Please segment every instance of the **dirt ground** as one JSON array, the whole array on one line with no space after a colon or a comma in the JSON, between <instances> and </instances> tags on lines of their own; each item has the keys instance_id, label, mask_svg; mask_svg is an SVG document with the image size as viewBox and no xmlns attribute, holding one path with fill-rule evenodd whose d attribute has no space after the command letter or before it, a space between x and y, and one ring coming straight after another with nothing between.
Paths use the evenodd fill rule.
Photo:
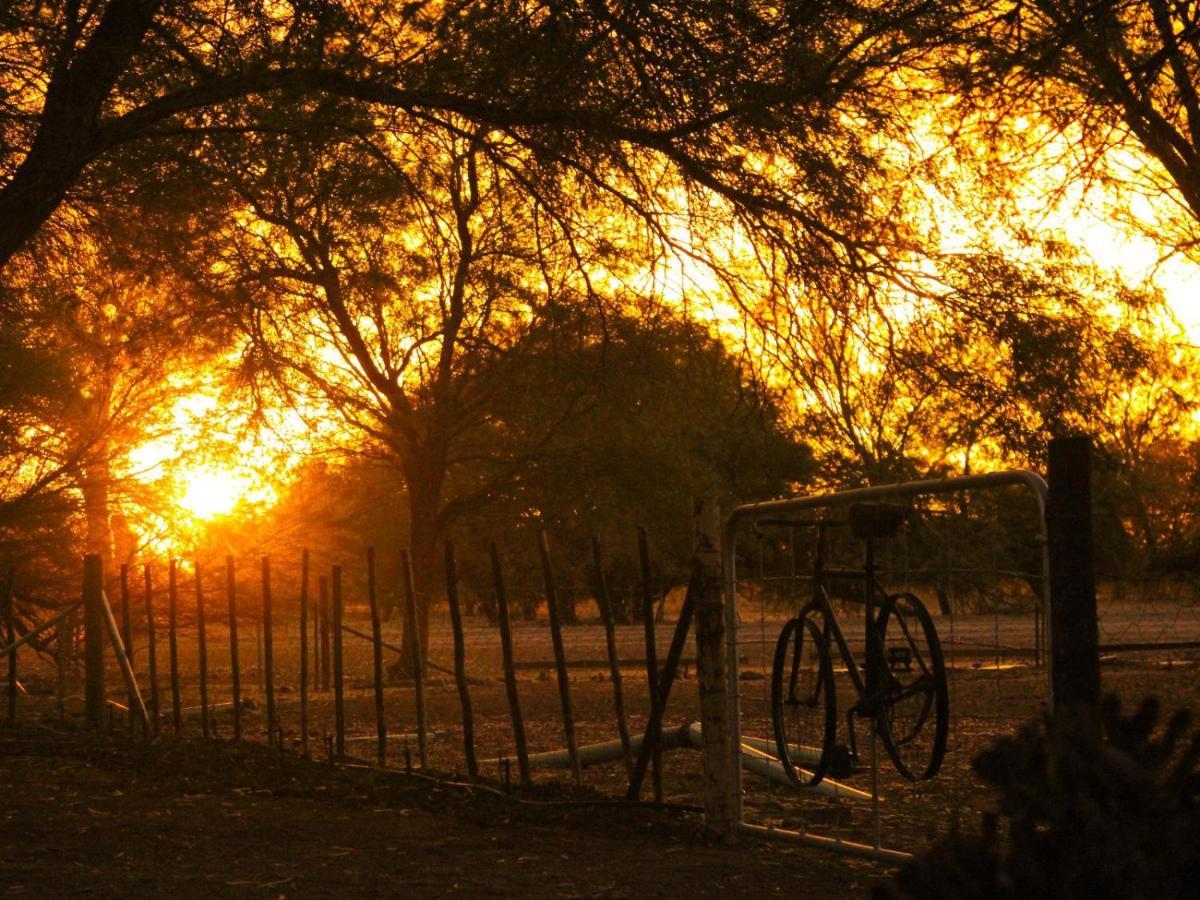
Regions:
<instances>
[{"instance_id":1,"label":"dirt ground","mask_svg":"<svg viewBox=\"0 0 1200 900\"><path fill-rule=\"evenodd\" d=\"M81 699L69 689L60 711L53 665L24 656L17 729L0 730L0 892L38 897L82 893L104 896L389 896L479 895L576 896L742 896L789 892L814 897L865 897L887 868L816 850L744 840L736 847L717 846L704 834L695 812L611 806L624 792L626 776L620 761L586 769L583 789L567 789L563 770L534 770L535 790L520 797L502 795L502 759L513 755L513 738L494 631L477 622L468 629L468 659L480 770L489 787L470 789L403 775L405 756L416 757L412 685L391 682L385 696L390 773L336 768L326 762L326 739L332 732L332 694L310 696L309 743L314 762L303 761L299 720L296 623L281 619L275 642L276 689L286 751L268 751L253 626L242 630L243 695L255 702L244 716L245 744L233 747L230 708L216 709L217 741L202 741L196 712L185 714L183 737L175 738L168 716L156 743L129 738L119 712L110 734L86 736L80 727ZM955 658L951 675L951 740L943 770L934 781L909 785L884 760L880 768L880 833L884 845L915 851L957 823L970 828L993 800L970 768L975 752L1038 713L1046 699L1047 670L1031 667L1027 655ZM870 841L874 822L869 801L810 797L746 776L746 820L857 841ZM1200 709L1200 669L1195 659L1126 654L1105 661L1104 683L1132 703L1149 693L1159 694L1168 710L1185 705ZM428 687L431 769L454 781L464 769L458 696L452 680L434 670ZM346 638L348 753L374 762L374 718L370 645ZM531 753L564 745L557 686L549 669L530 664L520 670L520 696ZM612 685L605 670L583 665L571 670L571 689L579 739L584 743L614 738ZM743 734L770 734L762 651L748 640L742 686ZM702 785L699 754L682 749L664 756L664 799L678 806L699 804ZM228 632L209 626L209 702L228 703ZM648 706L645 674L632 664L622 669L630 732L642 730ZM671 695L667 727L698 717L695 672L685 668ZM518 662L550 659L548 628L532 621L515 628ZM602 631L592 624L568 630L568 656L577 662L604 657ZM179 635L183 704L199 700L194 632ZM621 657L639 657L640 627L627 627L618 635ZM448 629L436 627L430 659L449 663ZM164 649L159 637L159 701L169 709ZM144 635L135 636L135 664L144 687L147 662ZM110 674L110 698L125 699L115 668ZM670 639L668 624L659 632L660 660ZM398 623L387 624L384 639L399 642ZM870 788L863 775L852 786Z\"/></svg>"},{"instance_id":2,"label":"dirt ground","mask_svg":"<svg viewBox=\"0 0 1200 900\"><path fill-rule=\"evenodd\" d=\"M344 770L247 744L240 748L192 739L143 747L119 737L91 738L67 727L26 728L0 733L0 868L5 896L195 897L442 896L446 895L555 897L740 896L801 893L818 897L866 896L881 867L753 841L730 848L707 839L693 814L586 804L597 795L541 790L519 801L403 776Z\"/></svg>"}]
</instances>

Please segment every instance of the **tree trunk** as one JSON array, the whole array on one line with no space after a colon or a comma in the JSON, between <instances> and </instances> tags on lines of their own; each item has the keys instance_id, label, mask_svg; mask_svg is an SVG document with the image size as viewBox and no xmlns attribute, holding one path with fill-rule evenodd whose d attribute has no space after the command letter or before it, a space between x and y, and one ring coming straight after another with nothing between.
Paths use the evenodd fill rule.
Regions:
<instances>
[{"instance_id":1,"label":"tree trunk","mask_svg":"<svg viewBox=\"0 0 1200 900\"><path fill-rule=\"evenodd\" d=\"M161 0L112 0L104 7L98 23L82 45L59 48L64 64L57 66L48 86L35 137L12 178L0 190L0 269L42 227L100 147L98 141L102 111L116 82L128 68L161 5ZM69 41L75 42L78 36L68 24Z\"/></svg>"},{"instance_id":2,"label":"tree trunk","mask_svg":"<svg viewBox=\"0 0 1200 900\"><path fill-rule=\"evenodd\" d=\"M105 573L113 572L113 537L110 517L109 494L111 472L108 454L101 447L92 461L85 465L79 477L79 485L83 497L86 526L85 543L86 553L101 555Z\"/></svg>"}]
</instances>

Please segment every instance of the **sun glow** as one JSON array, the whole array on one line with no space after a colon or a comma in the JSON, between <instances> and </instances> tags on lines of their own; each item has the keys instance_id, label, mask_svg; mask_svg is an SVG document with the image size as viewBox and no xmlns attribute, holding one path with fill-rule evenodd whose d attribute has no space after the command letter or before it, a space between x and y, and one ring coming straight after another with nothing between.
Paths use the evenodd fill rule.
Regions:
<instances>
[{"instance_id":1,"label":"sun glow","mask_svg":"<svg viewBox=\"0 0 1200 900\"><path fill-rule=\"evenodd\" d=\"M326 410L307 404L298 409L280 407L256 409L223 391L219 366L197 377L181 378L185 390L168 405L146 440L126 451L123 474L130 486L130 506L125 515L140 545L159 555L190 554L216 531L228 536L230 529L252 528L275 508L321 436L335 426L311 423L334 421Z\"/></svg>"},{"instance_id":2,"label":"sun glow","mask_svg":"<svg viewBox=\"0 0 1200 900\"><path fill-rule=\"evenodd\" d=\"M179 506L195 518L205 520L230 515L251 489L247 478L230 472L210 469L188 474L185 481L186 487L178 502Z\"/></svg>"}]
</instances>

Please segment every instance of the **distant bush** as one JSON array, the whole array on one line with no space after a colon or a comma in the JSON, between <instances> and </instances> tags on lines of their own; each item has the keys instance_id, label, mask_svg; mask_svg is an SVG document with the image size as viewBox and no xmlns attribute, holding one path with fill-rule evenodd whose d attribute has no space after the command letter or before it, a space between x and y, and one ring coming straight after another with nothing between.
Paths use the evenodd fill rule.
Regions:
<instances>
[{"instance_id":1,"label":"distant bush","mask_svg":"<svg viewBox=\"0 0 1200 900\"><path fill-rule=\"evenodd\" d=\"M1195 898L1200 867L1200 734L1191 732L1192 716L1186 709L1175 713L1156 737L1160 711L1156 698L1146 698L1131 716L1122 716L1118 700L1110 695L1104 700L1100 733L1069 718L1044 718L1024 726L1015 737L1002 738L975 759L975 770L1000 793L999 812L985 815L980 835L953 834L935 844L899 871L893 884L878 889L877 896L949 900L980 898L1045 898Z\"/></svg>"}]
</instances>

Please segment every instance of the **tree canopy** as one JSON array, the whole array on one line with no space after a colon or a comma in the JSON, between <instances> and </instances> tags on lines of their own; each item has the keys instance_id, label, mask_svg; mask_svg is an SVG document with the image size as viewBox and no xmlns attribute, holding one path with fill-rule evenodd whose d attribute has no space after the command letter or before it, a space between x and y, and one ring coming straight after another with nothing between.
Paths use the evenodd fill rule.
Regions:
<instances>
[{"instance_id":1,"label":"tree canopy","mask_svg":"<svg viewBox=\"0 0 1200 900\"><path fill-rule=\"evenodd\" d=\"M177 425L183 398L211 381L245 408L245 434L225 435L226 464L272 428L300 488L277 476L281 523L320 482L375 494L387 511L356 506L360 527L409 544L423 597L436 592L439 539L473 528L511 538L535 522L552 524L583 559L589 534L652 525L671 556L686 551L674 500L697 490L744 500L807 487L878 482L1004 465L1037 465L1048 436L1097 428L1122 497L1193 472L1192 361L1171 335L1161 292L1085 255L1037 217L1075 189L1107 190L1164 254L1194 255L1200 188L1196 173L1200 16L1193 2L832 2L546 0L205 2L13 0L0 13L0 528L18 537L57 516L79 544L123 557L151 544L144 522L123 538L120 517L171 499L137 471L138 449ZM1137 538L1146 549L1185 545L1186 513L1172 506L1170 527Z\"/></svg>"}]
</instances>

